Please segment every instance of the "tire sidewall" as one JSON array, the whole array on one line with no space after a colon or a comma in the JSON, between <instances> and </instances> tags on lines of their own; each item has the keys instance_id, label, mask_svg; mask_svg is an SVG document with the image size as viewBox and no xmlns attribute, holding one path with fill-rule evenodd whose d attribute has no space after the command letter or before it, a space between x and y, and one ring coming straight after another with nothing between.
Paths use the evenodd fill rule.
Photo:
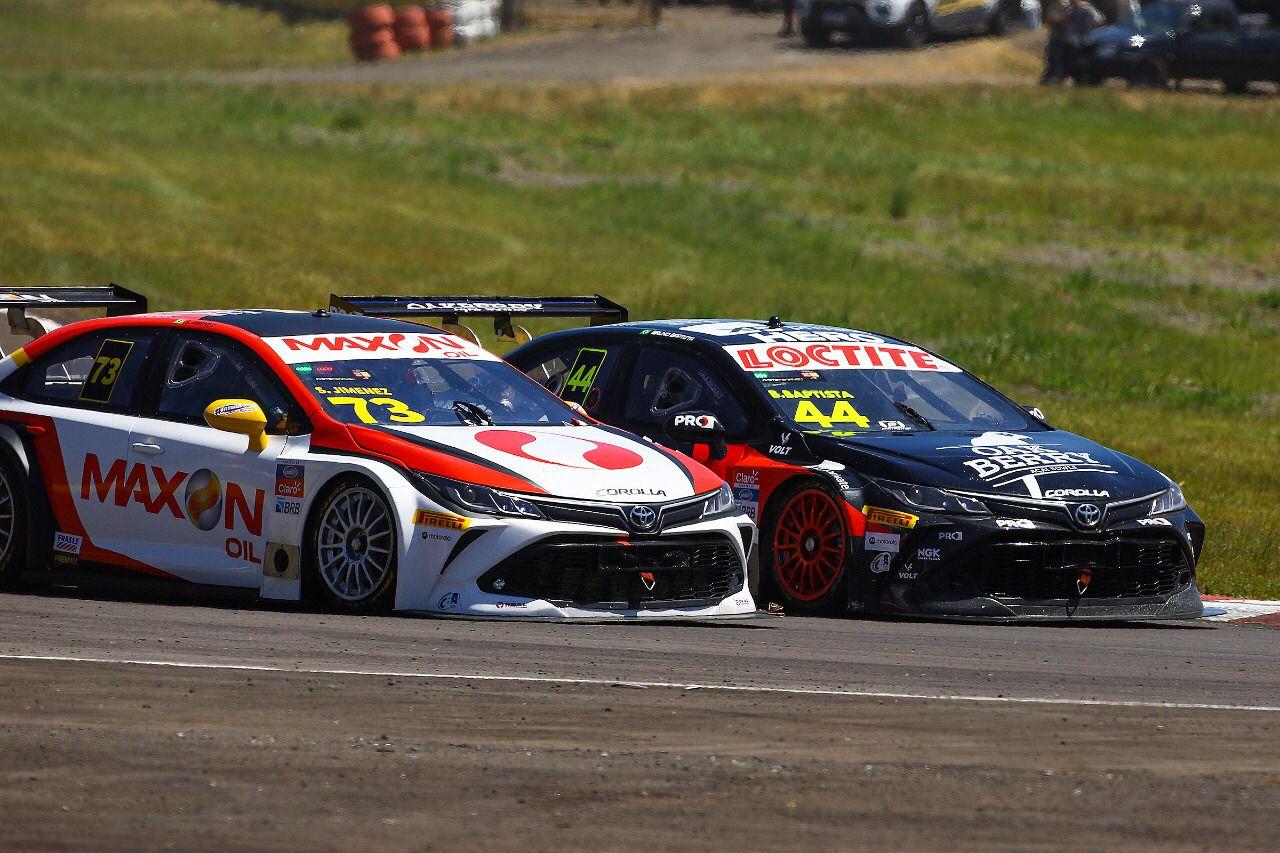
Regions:
<instances>
[{"instance_id":1,"label":"tire sidewall","mask_svg":"<svg viewBox=\"0 0 1280 853\"><path fill-rule=\"evenodd\" d=\"M356 475L344 475L329 484L309 518L306 530L306 584L318 593L320 599L328 609L346 613L387 613L393 609L398 575L400 540L393 503L387 497L382 489L369 479ZM358 602L342 598L331 589L320 571L319 558L319 543L320 523L331 506L345 493L356 488L361 488L370 492L383 503L391 524L392 540L390 569L378 587Z\"/></svg>"},{"instance_id":2,"label":"tire sidewall","mask_svg":"<svg viewBox=\"0 0 1280 853\"><path fill-rule=\"evenodd\" d=\"M847 606L850 571L849 544L851 537L841 506L841 498L826 482L810 477L800 477L786 483L771 498L762 518L759 554L761 592L767 596L775 596L784 609L804 613L824 613L843 612ZM774 555L778 523L784 510L799 493L811 490L822 491L836 505L845 540L845 552L841 564L840 573L832 587L818 599L807 601L797 599L788 594L778 578Z\"/></svg>"},{"instance_id":3,"label":"tire sidewall","mask_svg":"<svg viewBox=\"0 0 1280 853\"><path fill-rule=\"evenodd\" d=\"M30 528L28 512L29 504L20 469L7 451L0 455L0 476L4 477L10 493L13 505L13 533L6 551L0 558L0 586L11 587L18 583L26 567L27 553L27 536Z\"/></svg>"}]
</instances>

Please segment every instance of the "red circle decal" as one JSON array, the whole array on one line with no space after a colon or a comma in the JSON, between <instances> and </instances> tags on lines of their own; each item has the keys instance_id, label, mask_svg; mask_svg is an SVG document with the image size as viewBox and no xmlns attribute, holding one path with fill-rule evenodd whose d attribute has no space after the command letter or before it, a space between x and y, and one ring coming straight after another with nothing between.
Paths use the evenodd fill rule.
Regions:
<instances>
[{"instance_id":1,"label":"red circle decal","mask_svg":"<svg viewBox=\"0 0 1280 853\"><path fill-rule=\"evenodd\" d=\"M536 447L540 436L517 430L493 429L477 433L475 439L489 448L524 459L564 467L583 469L623 470L639 466L644 461L641 455L624 447L556 433L543 434L554 441L547 442L545 447ZM571 450L560 444L565 441L573 442L574 446ZM560 458L547 458L553 454Z\"/></svg>"}]
</instances>

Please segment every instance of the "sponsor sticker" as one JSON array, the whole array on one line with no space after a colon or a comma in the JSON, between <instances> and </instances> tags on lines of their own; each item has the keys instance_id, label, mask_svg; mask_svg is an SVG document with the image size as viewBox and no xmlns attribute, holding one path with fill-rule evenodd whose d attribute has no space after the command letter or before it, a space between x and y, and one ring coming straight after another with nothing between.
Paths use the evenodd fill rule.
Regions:
<instances>
[{"instance_id":1,"label":"sponsor sticker","mask_svg":"<svg viewBox=\"0 0 1280 853\"><path fill-rule=\"evenodd\" d=\"M898 553L901 539L900 535L895 533L883 533L868 531L864 537L864 550Z\"/></svg>"},{"instance_id":2,"label":"sponsor sticker","mask_svg":"<svg viewBox=\"0 0 1280 853\"><path fill-rule=\"evenodd\" d=\"M954 531L938 531L937 537L941 541L963 541L963 532L958 530Z\"/></svg>"},{"instance_id":3,"label":"sponsor sticker","mask_svg":"<svg viewBox=\"0 0 1280 853\"><path fill-rule=\"evenodd\" d=\"M754 372L848 369L867 370L895 370L941 372L960 372L959 368L917 347L907 345L882 343L778 343L730 346L725 348L743 370Z\"/></svg>"},{"instance_id":4,"label":"sponsor sticker","mask_svg":"<svg viewBox=\"0 0 1280 853\"><path fill-rule=\"evenodd\" d=\"M329 362L360 359L436 359L498 361L496 356L460 337L446 333L397 333L386 334L308 335L269 337L263 339L281 359L290 365L311 362ZM317 372L324 372L320 366Z\"/></svg>"},{"instance_id":5,"label":"sponsor sticker","mask_svg":"<svg viewBox=\"0 0 1280 853\"><path fill-rule=\"evenodd\" d=\"M1172 523L1169 519L1162 517L1157 517L1153 518L1143 518L1138 520L1139 525L1144 526L1158 526L1171 527Z\"/></svg>"},{"instance_id":6,"label":"sponsor sticker","mask_svg":"<svg viewBox=\"0 0 1280 853\"><path fill-rule=\"evenodd\" d=\"M274 493L276 497L300 499L305 496L305 466L291 463L278 463L276 466L275 489Z\"/></svg>"},{"instance_id":7,"label":"sponsor sticker","mask_svg":"<svg viewBox=\"0 0 1280 853\"><path fill-rule=\"evenodd\" d=\"M876 554L870 563L870 571L874 574L879 574L887 572L890 570L893 558L891 553L887 551L883 551Z\"/></svg>"},{"instance_id":8,"label":"sponsor sticker","mask_svg":"<svg viewBox=\"0 0 1280 853\"><path fill-rule=\"evenodd\" d=\"M437 604L437 609L444 611L455 611L461 609L459 592L447 593L440 597Z\"/></svg>"},{"instance_id":9,"label":"sponsor sticker","mask_svg":"<svg viewBox=\"0 0 1280 853\"><path fill-rule=\"evenodd\" d=\"M1089 452L1056 450L1053 445L1037 445L1028 436L1001 432L987 432L970 440L969 444L946 449L968 449L976 458L965 461L964 465L972 470L977 479L994 486L1001 486L1017 480L1050 474L1085 472L1115 474L1115 468L1094 458Z\"/></svg>"},{"instance_id":10,"label":"sponsor sticker","mask_svg":"<svg viewBox=\"0 0 1280 853\"><path fill-rule=\"evenodd\" d=\"M758 470L736 471L732 487L737 508L754 521L757 520L760 494L759 475Z\"/></svg>"},{"instance_id":11,"label":"sponsor sticker","mask_svg":"<svg viewBox=\"0 0 1280 853\"><path fill-rule=\"evenodd\" d=\"M867 518L868 522L878 524L909 529L913 529L919 521L919 517L909 513L867 505L863 507L863 513Z\"/></svg>"},{"instance_id":12,"label":"sponsor sticker","mask_svg":"<svg viewBox=\"0 0 1280 853\"><path fill-rule=\"evenodd\" d=\"M936 561L941 560L941 549L937 547L922 547L917 549L916 554L916 558L921 560Z\"/></svg>"},{"instance_id":13,"label":"sponsor sticker","mask_svg":"<svg viewBox=\"0 0 1280 853\"><path fill-rule=\"evenodd\" d=\"M60 531L54 533L53 550L53 559L56 564L65 565L73 565L78 563L83 543L82 537Z\"/></svg>"},{"instance_id":14,"label":"sponsor sticker","mask_svg":"<svg viewBox=\"0 0 1280 853\"><path fill-rule=\"evenodd\" d=\"M1025 519L996 519L997 526L1001 529L1020 529L1031 530L1035 529L1035 525L1032 521Z\"/></svg>"},{"instance_id":15,"label":"sponsor sticker","mask_svg":"<svg viewBox=\"0 0 1280 853\"><path fill-rule=\"evenodd\" d=\"M415 512L413 521L416 526L425 526L453 530L465 530L471 525L471 519L450 514L435 512L420 509Z\"/></svg>"},{"instance_id":16,"label":"sponsor sticker","mask_svg":"<svg viewBox=\"0 0 1280 853\"><path fill-rule=\"evenodd\" d=\"M300 516L302 512L302 502L298 500L281 497L276 497L274 512L278 514L293 516Z\"/></svg>"}]
</instances>

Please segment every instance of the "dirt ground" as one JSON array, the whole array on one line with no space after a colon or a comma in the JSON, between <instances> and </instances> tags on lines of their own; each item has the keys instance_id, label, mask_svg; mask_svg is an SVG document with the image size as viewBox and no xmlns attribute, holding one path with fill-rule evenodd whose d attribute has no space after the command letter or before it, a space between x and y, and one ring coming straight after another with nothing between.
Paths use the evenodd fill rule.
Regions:
<instances>
[{"instance_id":1,"label":"dirt ground","mask_svg":"<svg viewBox=\"0 0 1280 853\"><path fill-rule=\"evenodd\" d=\"M919 51L838 47L820 50L806 48L800 38L778 39L779 16L740 13L721 6L704 7L676 6L666 10L659 28L574 29L562 32L522 34L449 52L385 63L317 68L277 69L205 75L221 82L364 83L586 83L628 85L651 83L722 81L768 81L907 84L938 82L954 83L1019 84L1033 83L1039 70L1043 36L1037 32L1019 32L1009 38L972 37L939 42Z\"/></svg>"},{"instance_id":2,"label":"dirt ground","mask_svg":"<svg viewBox=\"0 0 1280 853\"><path fill-rule=\"evenodd\" d=\"M1280 812L1280 634L1262 627L1189 627L1052 629L811 619L716 626L595 626L327 616L298 611L34 596L0 596L0 850L140 850L767 849L1273 849ZM839 693L841 686L937 693L937 699ZM1053 705L1004 700L1027 696L1062 698ZM649 687L620 686L615 679L656 679ZM795 685L795 692L770 692L753 684ZM1166 699L1204 706L1168 708ZM220 668L248 664L270 672Z\"/></svg>"}]
</instances>

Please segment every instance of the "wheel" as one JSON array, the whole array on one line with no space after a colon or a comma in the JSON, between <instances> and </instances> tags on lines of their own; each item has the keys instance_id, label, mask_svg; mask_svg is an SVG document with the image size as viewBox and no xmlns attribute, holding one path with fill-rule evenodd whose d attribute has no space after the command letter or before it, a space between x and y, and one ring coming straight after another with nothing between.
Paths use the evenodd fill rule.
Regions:
<instances>
[{"instance_id":1,"label":"wheel","mask_svg":"<svg viewBox=\"0 0 1280 853\"><path fill-rule=\"evenodd\" d=\"M897 32L896 41L900 47L914 49L922 47L928 39L930 27L927 13L924 5L917 3L910 8L904 22Z\"/></svg>"},{"instance_id":2,"label":"wheel","mask_svg":"<svg viewBox=\"0 0 1280 853\"><path fill-rule=\"evenodd\" d=\"M806 46L813 48L822 48L829 47L831 43L831 30L819 24L802 21L800 26L801 34Z\"/></svg>"},{"instance_id":3,"label":"wheel","mask_svg":"<svg viewBox=\"0 0 1280 853\"><path fill-rule=\"evenodd\" d=\"M760 553L762 579L771 584L787 609L810 613L832 611L845 604L848 535L839 498L826 486L815 480L804 480L784 489L770 504L767 521L763 526Z\"/></svg>"},{"instance_id":4,"label":"wheel","mask_svg":"<svg viewBox=\"0 0 1280 853\"><path fill-rule=\"evenodd\" d=\"M1248 79L1234 78L1226 78L1222 81L1228 93L1236 95L1246 94L1248 89Z\"/></svg>"},{"instance_id":5,"label":"wheel","mask_svg":"<svg viewBox=\"0 0 1280 853\"><path fill-rule=\"evenodd\" d=\"M1159 60L1151 60L1140 65L1134 72L1130 79L1130 85L1135 88L1146 88L1163 89L1167 88L1169 77L1167 68L1164 63Z\"/></svg>"},{"instance_id":6,"label":"wheel","mask_svg":"<svg viewBox=\"0 0 1280 853\"><path fill-rule=\"evenodd\" d=\"M0 458L0 586L9 588L17 584L25 568L26 556L26 534L28 529L27 508L23 483L14 464L7 458Z\"/></svg>"},{"instance_id":7,"label":"wheel","mask_svg":"<svg viewBox=\"0 0 1280 853\"><path fill-rule=\"evenodd\" d=\"M317 585L328 604L337 610L349 612L383 612L389 610L394 602L397 568L397 547L394 516L385 499L365 480L349 478L335 486L323 500L314 517L309 536L311 565Z\"/></svg>"}]
</instances>

